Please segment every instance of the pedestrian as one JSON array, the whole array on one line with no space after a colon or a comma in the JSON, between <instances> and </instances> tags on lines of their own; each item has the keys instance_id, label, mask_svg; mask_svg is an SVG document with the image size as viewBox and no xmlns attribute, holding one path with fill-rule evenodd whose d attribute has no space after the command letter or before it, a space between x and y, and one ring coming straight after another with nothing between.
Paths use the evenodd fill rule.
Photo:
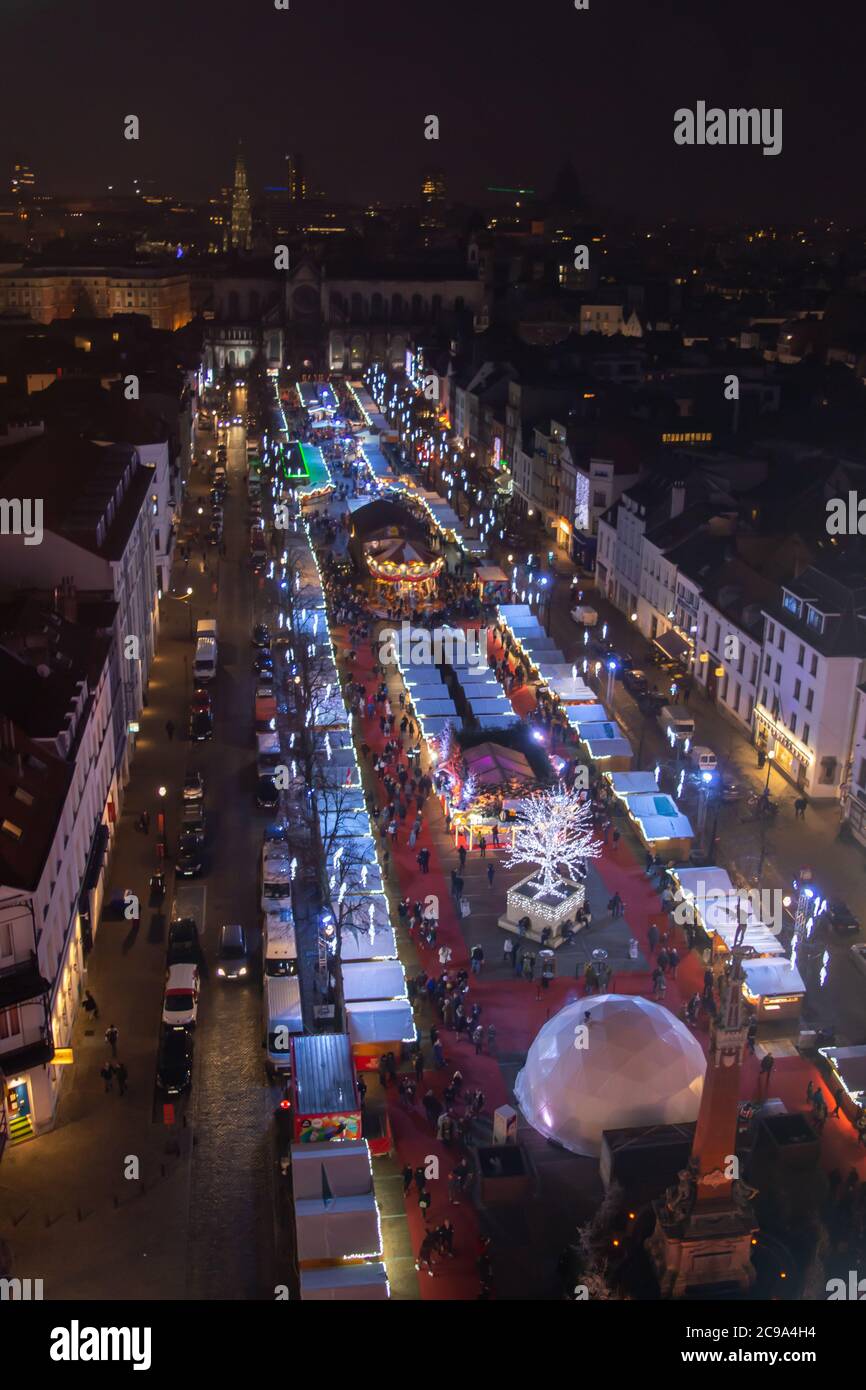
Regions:
<instances>
[{"instance_id":1,"label":"pedestrian","mask_svg":"<svg viewBox=\"0 0 866 1390\"><path fill-rule=\"evenodd\" d=\"M664 973L666 973L669 963L669 956L667 950L663 947L658 951L657 964L659 969Z\"/></svg>"},{"instance_id":2,"label":"pedestrian","mask_svg":"<svg viewBox=\"0 0 866 1390\"><path fill-rule=\"evenodd\" d=\"M128 1071L124 1063L120 1062L115 1069L115 1074L117 1078L119 1090L119 1094L122 1096L125 1094L128 1080Z\"/></svg>"},{"instance_id":3,"label":"pedestrian","mask_svg":"<svg viewBox=\"0 0 866 1390\"><path fill-rule=\"evenodd\" d=\"M843 1097L843 1092L841 1088L836 1088L833 1092L833 1099L835 1103L835 1108L831 1113L831 1117L835 1118L839 1115L841 1104Z\"/></svg>"},{"instance_id":4,"label":"pedestrian","mask_svg":"<svg viewBox=\"0 0 866 1390\"><path fill-rule=\"evenodd\" d=\"M472 949L470 954L472 974L480 975L484 962L484 951L480 944L476 944Z\"/></svg>"},{"instance_id":5,"label":"pedestrian","mask_svg":"<svg viewBox=\"0 0 866 1390\"><path fill-rule=\"evenodd\" d=\"M378 1061L378 1076L380 1084L386 1090L388 1083L388 1076L386 1058L384 1054L380 1054Z\"/></svg>"},{"instance_id":6,"label":"pedestrian","mask_svg":"<svg viewBox=\"0 0 866 1390\"><path fill-rule=\"evenodd\" d=\"M473 1031L472 1038L475 1048L476 1055L481 1055L483 1048L484 1030L482 1025L478 1024Z\"/></svg>"},{"instance_id":7,"label":"pedestrian","mask_svg":"<svg viewBox=\"0 0 866 1390\"><path fill-rule=\"evenodd\" d=\"M168 739L172 741L174 736L175 728L173 721L169 719L165 724L165 728Z\"/></svg>"},{"instance_id":8,"label":"pedestrian","mask_svg":"<svg viewBox=\"0 0 866 1390\"><path fill-rule=\"evenodd\" d=\"M419 1046L414 1059L414 1068L416 1080L420 1085L423 1081L424 1067L423 1055Z\"/></svg>"},{"instance_id":9,"label":"pedestrian","mask_svg":"<svg viewBox=\"0 0 866 1390\"><path fill-rule=\"evenodd\" d=\"M794 804L795 816L799 819L804 819L808 803L806 797L800 797L795 800Z\"/></svg>"},{"instance_id":10,"label":"pedestrian","mask_svg":"<svg viewBox=\"0 0 866 1390\"><path fill-rule=\"evenodd\" d=\"M411 1165L407 1164L402 1168L403 1194L405 1198L411 1190L414 1177L414 1173Z\"/></svg>"},{"instance_id":11,"label":"pedestrian","mask_svg":"<svg viewBox=\"0 0 866 1390\"><path fill-rule=\"evenodd\" d=\"M668 954L668 967L672 978L676 979L676 971L680 961L679 954L676 948L672 947Z\"/></svg>"},{"instance_id":12,"label":"pedestrian","mask_svg":"<svg viewBox=\"0 0 866 1390\"><path fill-rule=\"evenodd\" d=\"M146 808L141 814L141 822L143 833L148 834L149 832L149 825L150 821L149 812Z\"/></svg>"},{"instance_id":13,"label":"pedestrian","mask_svg":"<svg viewBox=\"0 0 866 1390\"><path fill-rule=\"evenodd\" d=\"M506 936L503 946L503 962L507 965L512 964L512 957L514 949L514 945L510 937L511 936Z\"/></svg>"},{"instance_id":14,"label":"pedestrian","mask_svg":"<svg viewBox=\"0 0 866 1390\"><path fill-rule=\"evenodd\" d=\"M487 877L489 888L493 887L495 872L495 866L491 861L487 868Z\"/></svg>"},{"instance_id":15,"label":"pedestrian","mask_svg":"<svg viewBox=\"0 0 866 1390\"><path fill-rule=\"evenodd\" d=\"M117 1054L118 1031L112 1022L106 1030L104 1035L106 1043L110 1046L113 1058L116 1058Z\"/></svg>"},{"instance_id":16,"label":"pedestrian","mask_svg":"<svg viewBox=\"0 0 866 1390\"><path fill-rule=\"evenodd\" d=\"M466 847L462 844L458 848L458 854L460 866L460 872L462 873L465 868L467 853Z\"/></svg>"},{"instance_id":17,"label":"pedestrian","mask_svg":"<svg viewBox=\"0 0 866 1390\"><path fill-rule=\"evenodd\" d=\"M110 1062L106 1062L100 1070L100 1075L103 1079L105 1084L105 1093L112 1091L112 1085L114 1072L114 1068Z\"/></svg>"},{"instance_id":18,"label":"pedestrian","mask_svg":"<svg viewBox=\"0 0 866 1390\"><path fill-rule=\"evenodd\" d=\"M659 931L655 923L651 923L647 933L648 947L651 954L654 954L659 941Z\"/></svg>"},{"instance_id":19,"label":"pedestrian","mask_svg":"<svg viewBox=\"0 0 866 1390\"><path fill-rule=\"evenodd\" d=\"M769 1091L770 1078L774 1064L774 1058L772 1054L767 1051L761 1061L759 1071L759 1085L764 1082L767 1092Z\"/></svg>"},{"instance_id":20,"label":"pedestrian","mask_svg":"<svg viewBox=\"0 0 866 1390\"><path fill-rule=\"evenodd\" d=\"M83 1002L83 1006L88 1016L95 1020L99 1018L99 1010L96 1002L89 990L86 990Z\"/></svg>"},{"instance_id":21,"label":"pedestrian","mask_svg":"<svg viewBox=\"0 0 866 1390\"><path fill-rule=\"evenodd\" d=\"M365 1102L367 1090L367 1085L362 1075L357 1075L357 1091L358 1091L360 1107L363 1109Z\"/></svg>"},{"instance_id":22,"label":"pedestrian","mask_svg":"<svg viewBox=\"0 0 866 1390\"><path fill-rule=\"evenodd\" d=\"M487 1027L487 1037L488 1053L493 1054L495 1050L496 1036L496 1029L494 1024L490 1023Z\"/></svg>"},{"instance_id":23,"label":"pedestrian","mask_svg":"<svg viewBox=\"0 0 866 1390\"><path fill-rule=\"evenodd\" d=\"M420 1194L425 1190L426 1182L426 1175L424 1165L419 1165L415 1167L413 1176L417 1192Z\"/></svg>"},{"instance_id":24,"label":"pedestrian","mask_svg":"<svg viewBox=\"0 0 866 1390\"><path fill-rule=\"evenodd\" d=\"M498 824L494 824L492 828L492 843L495 848L499 848L499 829Z\"/></svg>"},{"instance_id":25,"label":"pedestrian","mask_svg":"<svg viewBox=\"0 0 866 1390\"><path fill-rule=\"evenodd\" d=\"M433 1050L434 1060L436 1067L441 1069L445 1064L444 1050L441 1042L437 1040L433 1046Z\"/></svg>"},{"instance_id":26,"label":"pedestrian","mask_svg":"<svg viewBox=\"0 0 866 1390\"><path fill-rule=\"evenodd\" d=\"M616 851L621 837L621 833L618 828L614 828L612 834L612 847L614 851Z\"/></svg>"},{"instance_id":27,"label":"pedestrian","mask_svg":"<svg viewBox=\"0 0 866 1390\"><path fill-rule=\"evenodd\" d=\"M486 851L487 847L486 842L486 838L482 835L478 840L480 857L486 857Z\"/></svg>"}]
</instances>

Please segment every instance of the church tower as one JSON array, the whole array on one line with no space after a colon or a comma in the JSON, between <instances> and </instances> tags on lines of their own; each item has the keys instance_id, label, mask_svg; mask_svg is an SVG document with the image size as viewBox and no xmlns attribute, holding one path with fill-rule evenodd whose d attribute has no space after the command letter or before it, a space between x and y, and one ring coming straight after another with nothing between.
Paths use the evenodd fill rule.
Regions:
<instances>
[{"instance_id":1,"label":"church tower","mask_svg":"<svg viewBox=\"0 0 866 1390\"><path fill-rule=\"evenodd\" d=\"M735 1151L741 1070L747 1037L747 1020L742 991L742 926L736 935L729 972L719 985L720 1005L712 1025L706 1075L689 1164L679 1175L679 1182L655 1203L656 1228L646 1244L658 1277L662 1296L670 1297L747 1292L756 1275L751 1260L752 1242L757 1230L752 1204L756 1192L740 1179Z\"/></svg>"},{"instance_id":2,"label":"church tower","mask_svg":"<svg viewBox=\"0 0 866 1390\"><path fill-rule=\"evenodd\" d=\"M226 250L252 251L252 222L246 168L241 145L239 143L235 166L234 181L231 197L230 223L227 229Z\"/></svg>"}]
</instances>

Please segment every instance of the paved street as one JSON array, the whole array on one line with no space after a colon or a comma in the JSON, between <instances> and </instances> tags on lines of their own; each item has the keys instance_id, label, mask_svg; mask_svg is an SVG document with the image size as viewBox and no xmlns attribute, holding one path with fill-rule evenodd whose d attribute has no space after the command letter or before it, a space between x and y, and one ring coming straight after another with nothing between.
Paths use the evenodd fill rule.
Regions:
<instances>
[{"instance_id":1,"label":"paved street","mask_svg":"<svg viewBox=\"0 0 866 1390\"><path fill-rule=\"evenodd\" d=\"M226 558L208 547L205 573L199 547L186 567L178 549L173 594L163 597L158 648L109 875L106 900L130 887L142 900L141 921L129 924L105 910L88 963L87 982L101 1009L95 1025L81 1012L55 1130L6 1153L0 1186L0 1224L11 1229L16 1273L44 1278L46 1298L241 1299L272 1296L274 1280L273 1101L262 1063L261 987L256 889L263 814L254 810L253 678L250 656L254 590L247 557L244 430L236 426L229 440L229 489L225 511ZM189 768L204 772L207 825L205 874L177 887L178 911L192 910L203 933L204 960L192 1092L175 1107L175 1123L167 1127L155 1076L168 923L174 894L172 864L167 865L168 892L161 911L148 906L147 879L155 866L157 787L164 786L169 853L176 846L184 776ZM214 686L214 740L193 746L186 737L195 620L218 615L220 667ZM220 925L239 920L249 929L257 955L253 976L242 984L220 985L214 967ZM129 1069L129 1094L105 1093L98 1071L109 1054L102 1032L113 1021L119 1032L118 1057ZM196 507L207 503L207 484L193 469L182 537L200 523ZM134 823L145 808L151 813L150 835L138 833ZM139 1160L138 1176L128 1177L130 1155ZM171 718L176 730L170 742L164 725Z\"/></svg>"}]
</instances>

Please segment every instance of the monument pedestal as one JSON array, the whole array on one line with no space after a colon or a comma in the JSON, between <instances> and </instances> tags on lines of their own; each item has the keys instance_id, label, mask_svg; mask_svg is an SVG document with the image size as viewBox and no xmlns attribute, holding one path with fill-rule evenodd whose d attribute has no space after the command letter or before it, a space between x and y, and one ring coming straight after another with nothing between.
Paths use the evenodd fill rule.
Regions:
<instances>
[{"instance_id":1,"label":"monument pedestal","mask_svg":"<svg viewBox=\"0 0 866 1390\"><path fill-rule=\"evenodd\" d=\"M729 1209L715 1214L706 1211L696 1212L684 1223L670 1224L658 1211L655 1230L647 1242L647 1250L655 1266L662 1298L689 1297L699 1293L748 1292L755 1278L755 1271L751 1259L753 1251L752 1241L757 1229L753 1219Z\"/></svg>"},{"instance_id":2,"label":"monument pedestal","mask_svg":"<svg viewBox=\"0 0 866 1390\"><path fill-rule=\"evenodd\" d=\"M507 892L506 913L498 919L498 925L504 930L520 936L519 923L524 918L529 918L530 928L522 935L524 939L539 943L543 929L550 928L550 935L546 944L554 948L562 944L561 930L564 923L575 918L585 902L585 886L581 883L558 877L552 886L546 888L541 874L535 873L513 885Z\"/></svg>"}]
</instances>

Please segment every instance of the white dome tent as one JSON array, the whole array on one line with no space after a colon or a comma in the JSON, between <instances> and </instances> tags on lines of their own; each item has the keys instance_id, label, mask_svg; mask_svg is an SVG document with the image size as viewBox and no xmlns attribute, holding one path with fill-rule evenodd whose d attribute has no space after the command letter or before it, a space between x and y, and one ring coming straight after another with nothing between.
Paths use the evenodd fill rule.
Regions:
<instances>
[{"instance_id":1,"label":"white dome tent","mask_svg":"<svg viewBox=\"0 0 866 1390\"><path fill-rule=\"evenodd\" d=\"M642 997L607 994L587 997L565 1007L544 1025L533 1042L515 1084L515 1097L525 1118L538 1132L578 1155L599 1156L602 1132L611 1129L694 1121L698 1113L706 1065L702 1047L691 1031L666 1008Z\"/></svg>"}]
</instances>

